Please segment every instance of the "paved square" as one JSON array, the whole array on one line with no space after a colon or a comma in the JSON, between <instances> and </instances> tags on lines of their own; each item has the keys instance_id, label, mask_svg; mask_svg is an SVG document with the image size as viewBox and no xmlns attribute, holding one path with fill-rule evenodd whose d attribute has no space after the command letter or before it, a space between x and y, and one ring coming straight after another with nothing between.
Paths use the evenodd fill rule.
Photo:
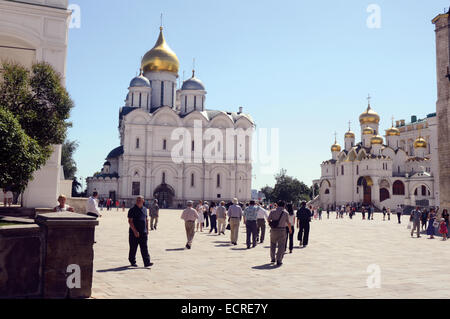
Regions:
<instances>
[{"instance_id":1,"label":"paved square","mask_svg":"<svg viewBox=\"0 0 450 319\"><path fill-rule=\"evenodd\" d=\"M382 215L376 214L374 221L361 220L360 214L353 219L336 220L334 212L328 219L312 222L311 227L310 245L305 249L299 249L297 241L293 254L286 254L282 268L269 267L269 233L264 244L246 251L245 238L245 226L240 229L238 246L230 246L228 230L225 236L210 235L208 230L195 235L192 251L184 250L186 239L183 222L180 218L181 210L161 210L158 231L150 231L149 250L154 266L150 269L141 268L133 269L128 268L128 225L125 211L104 212L96 231L93 289L93 298L162 298L177 299L216 298L230 299L237 298L270 298L283 299L314 298L450 298L449 279L450 255L448 251L450 241L443 242L440 237L430 241L424 233L421 238L411 238L410 233L406 228L408 216L404 216L401 226L396 221L396 216L389 221L382 221ZM367 280L370 275L367 271L368 265L377 264L381 271L381 289L371 289L367 288ZM137 256L138 265L143 266L139 250Z\"/></svg>"}]
</instances>

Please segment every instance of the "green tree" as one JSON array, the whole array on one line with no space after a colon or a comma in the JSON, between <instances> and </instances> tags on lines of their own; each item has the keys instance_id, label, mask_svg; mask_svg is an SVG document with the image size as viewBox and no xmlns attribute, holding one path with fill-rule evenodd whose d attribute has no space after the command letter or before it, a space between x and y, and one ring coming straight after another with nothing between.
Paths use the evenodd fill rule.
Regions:
<instances>
[{"instance_id":1,"label":"green tree","mask_svg":"<svg viewBox=\"0 0 450 319\"><path fill-rule=\"evenodd\" d=\"M14 192L20 193L24 191L28 183L33 178L33 172L37 170L40 166L44 164L49 155L47 151L43 150L35 140L29 137L21 127L18 121L11 112L0 106L0 189L9 188Z\"/></svg>"},{"instance_id":2,"label":"green tree","mask_svg":"<svg viewBox=\"0 0 450 319\"><path fill-rule=\"evenodd\" d=\"M33 172L39 169L47 161L51 154L53 144L62 144L66 136L67 128L72 125L68 121L73 103L62 83L61 77L48 63L35 63L30 70L22 66L14 63L4 61L0 63L0 107L2 111L0 122L2 126L0 150L0 187L10 187L16 192L22 192L33 176Z\"/></svg>"},{"instance_id":3,"label":"green tree","mask_svg":"<svg viewBox=\"0 0 450 319\"><path fill-rule=\"evenodd\" d=\"M62 167L63 165L64 175L67 180L69 179L73 180L77 171L76 163L75 162L73 158L73 156L75 152L79 145L76 141L70 141L68 140L62 145L61 163Z\"/></svg>"},{"instance_id":4,"label":"green tree","mask_svg":"<svg viewBox=\"0 0 450 319\"><path fill-rule=\"evenodd\" d=\"M307 185L295 178L287 175L287 170L283 169L275 176L276 184L273 190L272 194L273 200L282 200L288 202L293 202L295 203L301 200L310 201L310 189Z\"/></svg>"},{"instance_id":5,"label":"green tree","mask_svg":"<svg viewBox=\"0 0 450 319\"><path fill-rule=\"evenodd\" d=\"M67 128L71 126L71 123L66 122L69 118L73 103L68 93L62 84L61 76L48 64L43 62L34 64L30 70L18 64L7 62L2 62L2 76L3 80L0 84L0 105L10 111L18 120L22 128L28 136L37 141L42 148L49 148L54 144L62 144L66 137Z\"/></svg>"},{"instance_id":6,"label":"green tree","mask_svg":"<svg viewBox=\"0 0 450 319\"><path fill-rule=\"evenodd\" d=\"M265 187L261 188L261 192L265 195L267 201L273 202L275 199L273 197L273 188L267 185Z\"/></svg>"},{"instance_id":7,"label":"green tree","mask_svg":"<svg viewBox=\"0 0 450 319\"><path fill-rule=\"evenodd\" d=\"M81 192L79 190L81 189L82 185L78 180L77 177L75 177L73 178L72 189L72 197L81 197Z\"/></svg>"}]
</instances>

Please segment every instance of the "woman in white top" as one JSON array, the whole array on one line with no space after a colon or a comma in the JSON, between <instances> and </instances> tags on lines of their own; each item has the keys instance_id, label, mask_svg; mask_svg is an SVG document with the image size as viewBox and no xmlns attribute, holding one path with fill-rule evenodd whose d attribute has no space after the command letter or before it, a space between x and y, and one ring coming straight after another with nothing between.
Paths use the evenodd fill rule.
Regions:
<instances>
[{"instance_id":1,"label":"woman in white top","mask_svg":"<svg viewBox=\"0 0 450 319\"><path fill-rule=\"evenodd\" d=\"M54 212L74 212L74 209L68 205L65 204L67 199L65 195L60 195L58 199L59 205L54 208Z\"/></svg>"},{"instance_id":2,"label":"woman in white top","mask_svg":"<svg viewBox=\"0 0 450 319\"><path fill-rule=\"evenodd\" d=\"M196 208L198 215L196 230L198 232L200 226L200 232L203 232L204 214L204 207L202 201L199 201L199 203Z\"/></svg>"},{"instance_id":3,"label":"woman in white top","mask_svg":"<svg viewBox=\"0 0 450 319\"><path fill-rule=\"evenodd\" d=\"M289 227L286 227L287 231L286 244L286 250L288 247L288 239L289 241L289 249L290 253L292 253L294 244L294 234L295 216L293 206L293 204L289 204L286 206L286 210L287 210L289 214L288 215L289 221L291 225L292 230L291 234L289 231Z\"/></svg>"}]
</instances>

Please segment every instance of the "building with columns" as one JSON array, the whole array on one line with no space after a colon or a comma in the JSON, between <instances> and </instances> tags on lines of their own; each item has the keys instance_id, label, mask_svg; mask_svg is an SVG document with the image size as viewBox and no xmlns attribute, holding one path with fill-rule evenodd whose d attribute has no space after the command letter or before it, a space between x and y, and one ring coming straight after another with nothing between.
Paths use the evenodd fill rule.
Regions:
<instances>
[{"instance_id":1,"label":"building with columns","mask_svg":"<svg viewBox=\"0 0 450 319\"><path fill-rule=\"evenodd\" d=\"M431 21L435 26L436 40L437 80L438 96L437 105L438 131L437 133L438 137L439 157L438 159L440 196L440 200L441 207L450 210L450 10L444 14L440 14Z\"/></svg>"},{"instance_id":2,"label":"building with columns","mask_svg":"<svg viewBox=\"0 0 450 319\"><path fill-rule=\"evenodd\" d=\"M67 45L68 41L68 32L71 13L68 9L68 0L32 0L10 1L0 0L0 60L6 60L18 63L28 68L37 62L48 62L60 74L65 85ZM54 207L57 203L58 194L64 193L70 197L72 181L65 181L61 162L61 145L54 145L52 155L43 167L34 173L33 179L28 185L23 195L23 206L30 208L41 208Z\"/></svg>"},{"instance_id":3,"label":"building with columns","mask_svg":"<svg viewBox=\"0 0 450 319\"><path fill-rule=\"evenodd\" d=\"M411 116L411 122L400 120L392 123L392 127L388 128L384 134L379 130L380 116L371 108L370 101L367 109L360 115L359 119L361 130L360 142L356 142L356 134L349 129L345 134L343 147L336 141L331 147L332 158L322 163L321 168L321 178L313 182L319 186L319 194L318 201L323 208L353 203L366 204L373 204L380 209L384 207L394 209L399 205L414 206L430 206L439 205L439 186L436 182L436 174L438 167L437 156L437 119L435 113L429 114L426 118L420 119L415 116Z\"/></svg>"},{"instance_id":4,"label":"building with columns","mask_svg":"<svg viewBox=\"0 0 450 319\"><path fill-rule=\"evenodd\" d=\"M228 201L235 197L243 201L251 199L252 166L251 161L251 144L254 125L252 118L240 108L238 112L230 112L206 109L206 87L196 76L194 70L191 78L183 82L182 87L177 87L179 64L178 58L166 43L162 27L156 45L142 58L140 75L131 80L124 105L119 112L119 123L120 145L109 153L100 172L87 179L88 191L89 196L96 190L101 198L126 201L128 205L134 202L136 195L143 195L147 199L157 198L164 207L176 207L184 204L188 200Z\"/></svg>"}]
</instances>

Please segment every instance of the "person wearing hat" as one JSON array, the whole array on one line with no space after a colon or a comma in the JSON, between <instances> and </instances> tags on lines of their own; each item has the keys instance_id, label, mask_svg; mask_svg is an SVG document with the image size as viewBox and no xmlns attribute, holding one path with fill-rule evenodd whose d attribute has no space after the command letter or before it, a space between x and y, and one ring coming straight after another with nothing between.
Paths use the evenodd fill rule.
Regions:
<instances>
[{"instance_id":1,"label":"person wearing hat","mask_svg":"<svg viewBox=\"0 0 450 319\"><path fill-rule=\"evenodd\" d=\"M192 200L187 202L187 207L183 212L181 216L181 217L185 222L185 228L187 237L187 241L186 248L190 250L192 246L192 242L195 234L195 222L198 218L198 214L196 210L193 208L193 204Z\"/></svg>"},{"instance_id":2,"label":"person wearing hat","mask_svg":"<svg viewBox=\"0 0 450 319\"><path fill-rule=\"evenodd\" d=\"M150 222L150 229L152 230L156 230L157 228L158 221L159 215L159 208L158 201L159 200L155 199L154 200L150 206L149 208Z\"/></svg>"},{"instance_id":3,"label":"person wearing hat","mask_svg":"<svg viewBox=\"0 0 450 319\"><path fill-rule=\"evenodd\" d=\"M306 201L302 201L300 209L297 212L297 226L299 230L298 236L298 240L300 243L300 248L303 244L304 249L308 244L310 228L310 224L312 215L311 211L306 207Z\"/></svg>"},{"instance_id":4,"label":"person wearing hat","mask_svg":"<svg viewBox=\"0 0 450 319\"><path fill-rule=\"evenodd\" d=\"M237 198L234 198L232 202L234 203L232 204L228 210L228 216L230 220L231 235L230 236L231 243L234 245L237 245L238 235L239 230L240 222L241 221L243 212L241 206L238 206L239 202Z\"/></svg>"}]
</instances>

